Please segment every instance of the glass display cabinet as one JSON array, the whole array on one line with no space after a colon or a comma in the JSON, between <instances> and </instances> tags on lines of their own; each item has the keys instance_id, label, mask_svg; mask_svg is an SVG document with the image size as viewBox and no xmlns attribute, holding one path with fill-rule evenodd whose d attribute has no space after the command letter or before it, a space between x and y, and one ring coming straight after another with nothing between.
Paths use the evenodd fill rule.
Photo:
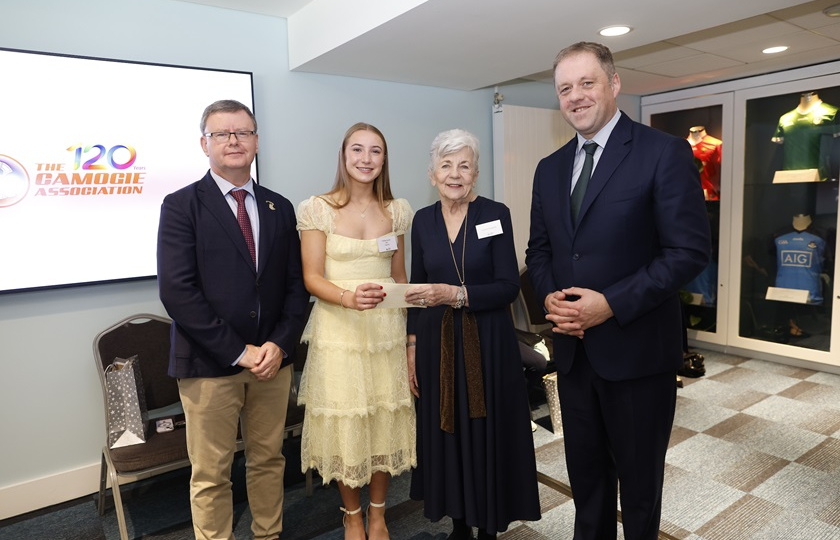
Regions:
<instances>
[{"instance_id":1,"label":"glass display cabinet","mask_svg":"<svg viewBox=\"0 0 840 540\"><path fill-rule=\"evenodd\" d=\"M840 87L830 77L782 84L773 87L740 92L740 105L743 109L742 213L739 312L737 337L827 353L832 350L832 316L835 297L835 259L838 216L838 171L840 167L840 115L836 104L840 104Z\"/></svg>"},{"instance_id":2,"label":"glass display cabinet","mask_svg":"<svg viewBox=\"0 0 840 540\"><path fill-rule=\"evenodd\" d=\"M840 323L834 315L840 305L840 288L837 283L838 179L840 175L840 62L827 64L642 98L642 120L650 126L687 139L692 145L701 178L714 239L712 265L693 282L686 285L683 296L689 338L698 343L738 353L840 373Z\"/></svg>"},{"instance_id":3,"label":"glass display cabinet","mask_svg":"<svg viewBox=\"0 0 840 540\"><path fill-rule=\"evenodd\" d=\"M730 150L724 141L731 138L731 125L724 122L724 118L731 117L732 101L730 96L716 96L682 101L658 107L650 107L645 110L644 122L660 130L685 139L691 146L703 191L712 237L711 261L701 274L685 286L681 292L684 325L692 337L716 343L725 343L727 310L726 271L722 276L719 268L728 266L729 240L727 236L721 237L720 231L729 229L729 206L731 198L731 179L729 174Z\"/></svg>"}]
</instances>

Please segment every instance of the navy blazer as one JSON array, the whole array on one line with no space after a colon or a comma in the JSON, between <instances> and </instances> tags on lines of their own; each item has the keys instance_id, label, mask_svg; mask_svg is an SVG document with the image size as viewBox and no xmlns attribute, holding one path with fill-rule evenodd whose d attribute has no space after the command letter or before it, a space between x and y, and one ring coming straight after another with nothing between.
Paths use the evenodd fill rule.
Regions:
<instances>
[{"instance_id":1,"label":"navy blazer","mask_svg":"<svg viewBox=\"0 0 840 540\"><path fill-rule=\"evenodd\" d=\"M571 179L577 143L576 137L538 164L533 185L530 238L525 261L540 299L552 292L574 286L603 292L615 316L586 331L582 343L594 369L603 379L619 381L676 370L682 363L682 324L678 291L708 264L710 257L710 230L699 177L689 142L640 124L622 114L601 154L582 203L577 225L572 223L570 208ZM579 338L555 333L554 354L560 373L569 372Z\"/></svg>"},{"instance_id":2,"label":"navy blazer","mask_svg":"<svg viewBox=\"0 0 840 540\"><path fill-rule=\"evenodd\" d=\"M174 377L218 377L237 373L243 369L232 365L248 344L260 346L267 341L275 343L288 355L283 362L284 366L289 364L302 330L309 297L303 283L300 248L293 205L286 198L259 185L253 185L259 216L259 269L255 268L236 218L222 193L208 171L204 178L167 196L162 203L158 236L157 261L160 299L173 321L171 339L169 374Z\"/></svg>"}]
</instances>

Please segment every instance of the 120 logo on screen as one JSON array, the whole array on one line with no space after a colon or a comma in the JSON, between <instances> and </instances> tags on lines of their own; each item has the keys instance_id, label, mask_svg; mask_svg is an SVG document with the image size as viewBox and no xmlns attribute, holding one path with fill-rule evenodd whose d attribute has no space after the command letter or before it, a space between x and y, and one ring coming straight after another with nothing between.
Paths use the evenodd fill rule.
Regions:
<instances>
[{"instance_id":1,"label":"120 logo on screen","mask_svg":"<svg viewBox=\"0 0 840 540\"><path fill-rule=\"evenodd\" d=\"M74 144L65 149L72 154L72 164L62 163L37 163L37 173L35 177L36 192L35 196L141 195L146 174L145 167L134 166L137 158L137 152L133 146L118 144L109 147L101 144L86 145Z\"/></svg>"},{"instance_id":2,"label":"120 logo on screen","mask_svg":"<svg viewBox=\"0 0 840 540\"><path fill-rule=\"evenodd\" d=\"M102 170L106 169L106 165L99 163L104 154L107 165L112 169L123 170L133 165L136 159L136 152L133 147L120 144L112 147L106 150L105 146L98 144L84 147L84 155L95 151L99 152L82 162L83 150L81 145L71 146L66 150L74 152L74 159L73 170ZM126 150L128 153L128 159L123 162L119 162L114 158L114 154L120 150Z\"/></svg>"}]
</instances>

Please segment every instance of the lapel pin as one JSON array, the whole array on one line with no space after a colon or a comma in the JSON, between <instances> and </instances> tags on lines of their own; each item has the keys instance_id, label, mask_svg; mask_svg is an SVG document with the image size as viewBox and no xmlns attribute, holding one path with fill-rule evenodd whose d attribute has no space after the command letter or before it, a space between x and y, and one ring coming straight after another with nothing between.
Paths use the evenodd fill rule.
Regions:
<instances>
[{"instance_id":1,"label":"lapel pin","mask_svg":"<svg viewBox=\"0 0 840 540\"><path fill-rule=\"evenodd\" d=\"M270 210L273 211L276 209L274 204L272 201L268 200L265 202L267 203Z\"/></svg>"}]
</instances>

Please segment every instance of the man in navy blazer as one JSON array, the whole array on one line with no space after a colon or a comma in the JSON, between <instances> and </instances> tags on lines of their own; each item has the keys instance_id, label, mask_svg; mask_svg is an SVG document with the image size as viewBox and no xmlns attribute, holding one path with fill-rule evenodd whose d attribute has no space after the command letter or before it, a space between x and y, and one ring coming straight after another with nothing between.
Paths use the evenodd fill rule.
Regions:
<instances>
[{"instance_id":1,"label":"man in navy blazer","mask_svg":"<svg viewBox=\"0 0 840 540\"><path fill-rule=\"evenodd\" d=\"M576 508L574 540L616 538L616 501L619 482L624 538L628 540L656 539L659 527L665 455L675 412L677 368L683 363L679 289L707 266L710 250L710 234L698 172L688 142L635 122L618 110L616 100L621 86L609 49L600 44L581 42L560 51L555 61L555 87L563 116L579 134L567 144L538 163L533 184L530 238L525 261L537 292L543 299L548 318L554 325L554 346L568 470ZM587 161L583 144L595 142L589 182L582 181L582 200L573 220L572 193Z\"/></svg>"},{"instance_id":2,"label":"man in navy blazer","mask_svg":"<svg viewBox=\"0 0 840 540\"><path fill-rule=\"evenodd\" d=\"M192 467L190 490L194 530L197 540L233 540L233 511L230 475L240 421L245 444L247 493L252 516L252 531L256 540L277 539L282 529L283 478L285 461L281 451L292 376L291 356L302 330L309 296L303 285L299 240L293 206L286 198L255 183L249 175L258 147L257 123L251 111L238 101L224 100L207 106L201 120L201 146L209 159L210 169L203 179L167 196L162 204L158 240L158 276L160 297L172 320L169 375L177 377L186 419L187 445Z\"/></svg>"}]
</instances>

